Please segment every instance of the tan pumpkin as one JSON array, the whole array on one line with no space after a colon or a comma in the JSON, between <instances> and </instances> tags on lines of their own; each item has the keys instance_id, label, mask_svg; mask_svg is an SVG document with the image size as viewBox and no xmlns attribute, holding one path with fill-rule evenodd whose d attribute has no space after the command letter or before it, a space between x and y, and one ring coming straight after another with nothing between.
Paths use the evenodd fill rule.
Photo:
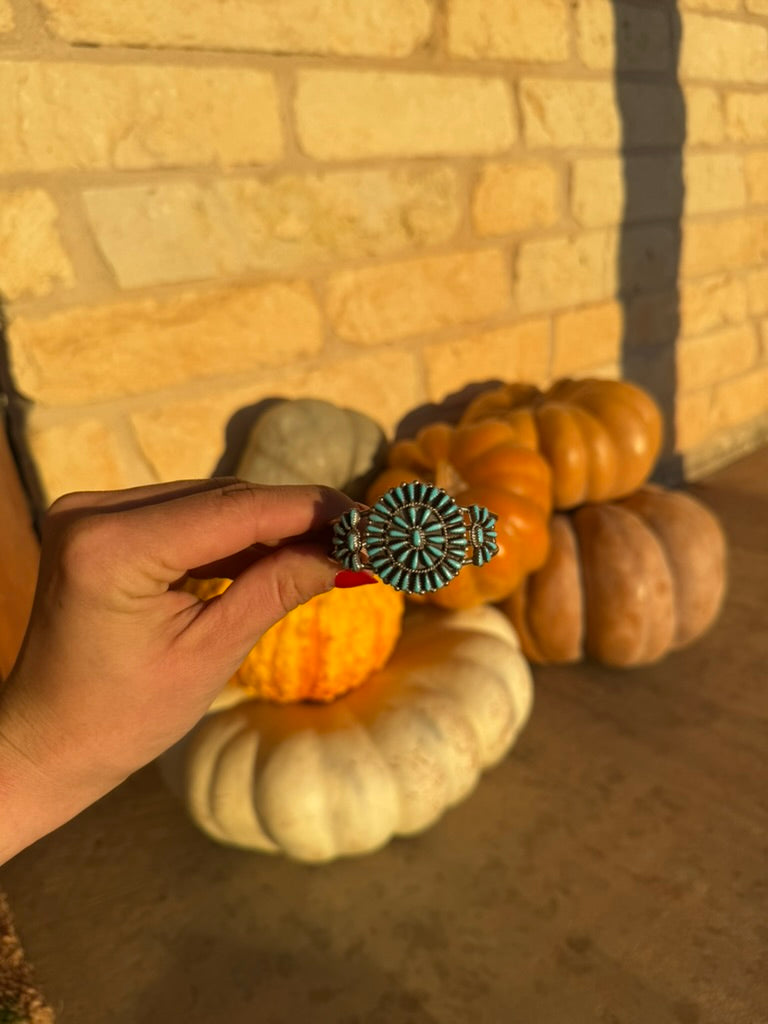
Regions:
<instances>
[{"instance_id":1,"label":"tan pumpkin","mask_svg":"<svg viewBox=\"0 0 768 1024\"><path fill-rule=\"evenodd\" d=\"M596 379L564 380L557 381L546 393L529 384L508 384L481 394L467 407L461 422L465 424L476 423L491 418L501 418L511 426L519 443L541 452L552 467L553 501L555 509L569 509L581 504L611 500L629 494L645 482L652 471L661 447L663 419L655 401L642 389L626 381Z\"/></svg>"},{"instance_id":2,"label":"tan pumpkin","mask_svg":"<svg viewBox=\"0 0 768 1024\"><path fill-rule=\"evenodd\" d=\"M364 414L316 398L277 401L262 414L251 429L237 467L237 475L246 480L272 485L318 483L338 489L356 499L362 499L373 476L383 466L386 444L384 432L376 422Z\"/></svg>"},{"instance_id":3,"label":"tan pumpkin","mask_svg":"<svg viewBox=\"0 0 768 1024\"><path fill-rule=\"evenodd\" d=\"M551 506L550 468L538 454L519 445L510 426L499 421L489 421L458 428L439 422L425 427L413 439L395 442L388 451L388 467L371 484L367 499L372 503L390 488L415 479L435 484L445 490L462 506L477 504L488 508L499 517L496 527L499 552L489 563L481 567L467 566L444 588L425 596L425 600L447 608L461 609L499 600L511 592L526 573L540 566L546 557L548 542L548 522Z\"/></svg>"},{"instance_id":4,"label":"tan pumpkin","mask_svg":"<svg viewBox=\"0 0 768 1024\"><path fill-rule=\"evenodd\" d=\"M696 639L712 624L721 606L726 585L726 545L722 530L715 516L691 495L648 486L619 502L583 507L572 513L553 516L549 559L540 571L530 576L502 606L519 632L522 649L531 660L541 663L574 662L586 655L611 666L645 665Z\"/></svg>"},{"instance_id":5,"label":"tan pumpkin","mask_svg":"<svg viewBox=\"0 0 768 1024\"><path fill-rule=\"evenodd\" d=\"M360 685L375 671L387 662L400 634L404 607L404 597L381 582L352 589L335 589L319 595L293 610L271 627L258 641L228 684L229 689L262 699L283 703L302 701L327 702ZM223 592L230 584L229 580L190 580L185 586L204 601Z\"/></svg>"},{"instance_id":6,"label":"tan pumpkin","mask_svg":"<svg viewBox=\"0 0 768 1024\"><path fill-rule=\"evenodd\" d=\"M224 843L267 852L281 852L301 861L321 862L378 849L393 836L419 833L472 791L482 771L502 759L527 721L533 699L530 672L509 622L493 607L452 614L424 608L409 616L404 633L390 662L362 687L327 705L275 705L248 699L243 692L228 690L199 725L162 759L169 785L181 796L193 820L210 836Z\"/></svg>"}]
</instances>

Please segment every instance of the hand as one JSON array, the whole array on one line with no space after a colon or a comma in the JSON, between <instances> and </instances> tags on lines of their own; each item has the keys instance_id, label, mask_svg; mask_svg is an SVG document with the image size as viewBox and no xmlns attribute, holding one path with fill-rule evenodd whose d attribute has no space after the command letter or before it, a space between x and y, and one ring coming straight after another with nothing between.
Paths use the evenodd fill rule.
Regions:
<instances>
[{"instance_id":1,"label":"hand","mask_svg":"<svg viewBox=\"0 0 768 1024\"><path fill-rule=\"evenodd\" d=\"M292 608L334 585L337 568L327 556L318 532L352 504L343 494L323 487L266 487L237 481L217 480L149 486L128 491L69 495L53 504L43 528L40 572L32 616L19 660L0 694L0 822L13 824L11 843L0 834L0 860L64 821L178 740L199 718L263 632ZM187 575L235 579L224 594L206 603L178 587Z\"/></svg>"}]
</instances>

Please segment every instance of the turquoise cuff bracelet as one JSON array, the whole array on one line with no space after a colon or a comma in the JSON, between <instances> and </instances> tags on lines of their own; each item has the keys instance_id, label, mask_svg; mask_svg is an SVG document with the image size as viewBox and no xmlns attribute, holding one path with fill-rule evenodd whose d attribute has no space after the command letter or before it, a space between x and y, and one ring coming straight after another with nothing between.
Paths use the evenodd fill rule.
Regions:
<instances>
[{"instance_id":1,"label":"turquoise cuff bracelet","mask_svg":"<svg viewBox=\"0 0 768 1024\"><path fill-rule=\"evenodd\" d=\"M483 566L497 553L496 516L483 506L459 506L449 494L436 486L417 481L394 487L377 500L369 510L349 509L333 525L332 557L350 571L369 570L395 589L410 594L426 594L440 589L454 579L465 565Z\"/></svg>"}]
</instances>

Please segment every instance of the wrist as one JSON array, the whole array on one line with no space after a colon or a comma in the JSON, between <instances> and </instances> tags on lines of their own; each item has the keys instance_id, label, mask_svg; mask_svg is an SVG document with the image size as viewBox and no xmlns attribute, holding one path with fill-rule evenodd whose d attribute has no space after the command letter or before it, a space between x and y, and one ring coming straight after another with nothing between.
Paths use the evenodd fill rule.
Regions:
<instances>
[{"instance_id":1,"label":"wrist","mask_svg":"<svg viewBox=\"0 0 768 1024\"><path fill-rule=\"evenodd\" d=\"M0 864L69 820L110 788L110 784L99 786L91 776L73 744L55 726L50 714L39 708L39 714L27 698L35 690L23 684L12 674L0 690Z\"/></svg>"},{"instance_id":2,"label":"wrist","mask_svg":"<svg viewBox=\"0 0 768 1024\"><path fill-rule=\"evenodd\" d=\"M2 700L0 704L0 863L4 862L49 830L44 826L49 813L46 809L48 793L47 781L43 769L27 746L24 729L20 727L19 719L7 705L8 701Z\"/></svg>"}]
</instances>

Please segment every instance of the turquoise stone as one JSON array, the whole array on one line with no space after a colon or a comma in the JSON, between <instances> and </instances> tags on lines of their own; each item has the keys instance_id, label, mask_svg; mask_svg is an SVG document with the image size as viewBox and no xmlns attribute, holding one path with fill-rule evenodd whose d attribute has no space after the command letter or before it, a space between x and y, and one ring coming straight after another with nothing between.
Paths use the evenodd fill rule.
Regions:
<instances>
[{"instance_id":1,"label":"turquoise stone","mask_svg":"<svg viewBox=\"0 0 768 1024\"><path fill-rule=\"evenodd\" d=\"M367 566L393 588L414 594L428 593L443 587L456 576L469 556L474 565L483 566L496 552L495 517L486 508L476 505L461 509L451 496L434 484L412 481L393 488L377 500L368 515L353 509L342 515L333 528L333 555L345 568L362 568L362 552L367 551Z\"/></svg>"}]
</instances>

